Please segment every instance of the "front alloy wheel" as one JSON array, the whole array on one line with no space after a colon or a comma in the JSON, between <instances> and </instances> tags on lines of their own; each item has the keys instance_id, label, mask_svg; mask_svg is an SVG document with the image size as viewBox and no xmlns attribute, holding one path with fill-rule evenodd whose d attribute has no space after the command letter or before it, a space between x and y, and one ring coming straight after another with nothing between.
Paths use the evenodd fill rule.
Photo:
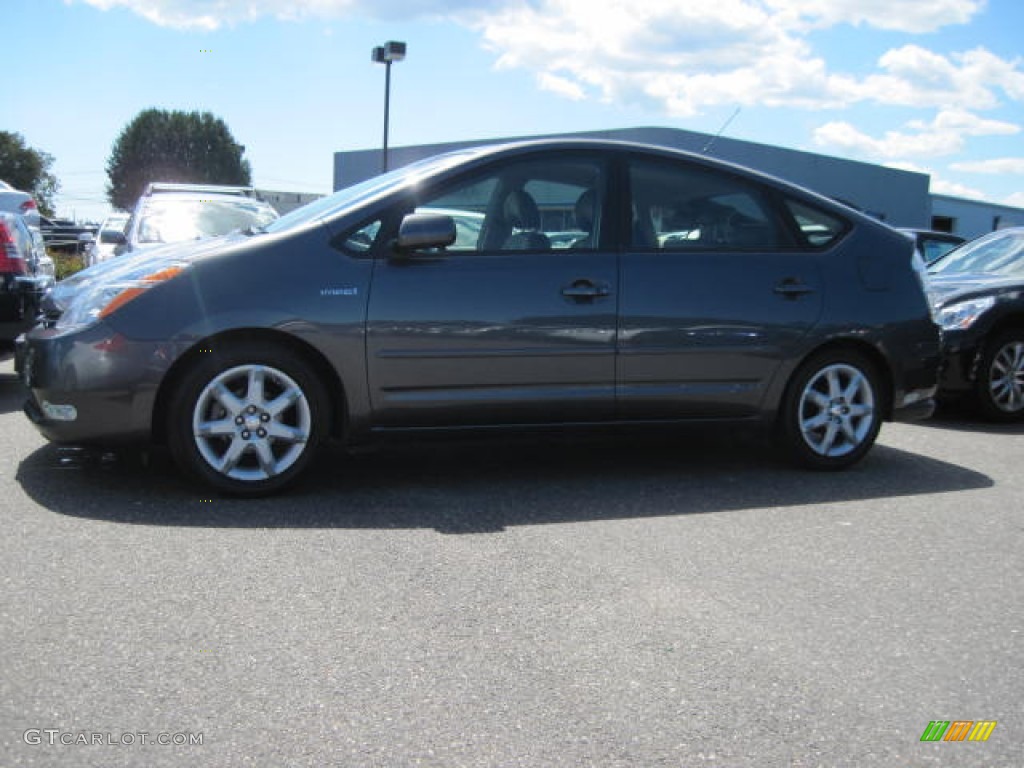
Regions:
<instances>
[{"instance_id":1,"label":"front alloy wheel","mask_svg":"<svg viewBox=\"0 0 1024 768\"><path fill-rule=\"evenodd\" d=\"M287 350L246 344L218 352L218 356L202 359L182 378L170 410L169 444L177 462L185 469L223 492L253 496L274 492L288 485L310 462L324 436L328 407L321 383L305 361Z\"/></svg>"},{"instance_id":2,"label":"front alloy wheel","mask_svg":"<svg viewBox=\"0 0 1024 768\"><path fill-rule=\"evenodd\" d=\"M308 399L297 383L284 372L262 364L249 364L230 368L205 385L195 404L192 416L192 430L197 449L205 461L218 472L232 479L248 482L272 479L289 469L300 458L311 433L311 412Z\"/></svg>"},{"instance_id":3,"label":"front alloy wheel","mask_svg":"<svg viewBox=\"0 0 1024 768\"><path fill-rule=\"evenodd\" d=\"M978 397L982 410L987 417L999 421L1013 421L1024 418L1024 331L1017 330L1002 334L993 340L981 361L980 374L977 386Z\"/></svg>"},{"instance_id":4,"label":"front alloy wheel","mask_svg":"<svg viewBox=\"0 0 1024 768\"><path fill-rule=\"evenodd\" d=\"M873 445L881 425L881 411L875 373L872 364L855 351L839 351L813 358L801 367L792 380L784 407L782 432L790 452L799 463L817 469L842 469L859 461Z\"/></svg>"}]
</instances>

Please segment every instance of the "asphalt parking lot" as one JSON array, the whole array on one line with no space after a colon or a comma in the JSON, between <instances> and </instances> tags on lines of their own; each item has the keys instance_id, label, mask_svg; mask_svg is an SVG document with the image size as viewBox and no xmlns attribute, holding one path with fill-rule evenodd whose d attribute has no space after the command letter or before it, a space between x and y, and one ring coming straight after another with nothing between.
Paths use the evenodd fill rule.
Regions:
<instances>
[{"instance_id":1,"label":"asphalt parking lot","mask_svg":"<svg viewBox=\"0 0 1024 768\"><path fill-rule=\"evenodd\" d=\"M1024 607L1020 590L1024 546L1024 426L995 428L953 410L924 425L884 425L879 445L861 466L837 475L790 470L751 439L713 435L390 446L353 455L332 448L298 490L280 498L246 502L216 498L184 483L165 457L81 455L48 446L20 413L21 392L10 362L0 363L0 553L3 565L0 599L0 764L49 766L337 765L342 766L1024 766ZM921 735L932 720L998 720L988 742L920 742Z\"/></svg>"}]
</instances>

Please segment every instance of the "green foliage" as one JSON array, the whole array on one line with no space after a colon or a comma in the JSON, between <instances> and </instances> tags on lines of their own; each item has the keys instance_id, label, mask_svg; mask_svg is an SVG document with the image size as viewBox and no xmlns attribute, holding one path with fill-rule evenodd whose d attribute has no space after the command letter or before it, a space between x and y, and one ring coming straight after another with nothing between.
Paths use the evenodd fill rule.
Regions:
<instances>
[{"instance_id":1,"label":"green foliage","mask_svg":"<svg viewBox=\"0 0 1024 768\"><path fill-rule=\"evenodd\" d=\"M47 254L54 260L55 274L55 279L60 280L70 276L83 269L85 265L83 256L76 254L70 254L66 252L47 249Z\"/></svg>"},{"instance_id":2,"label":"green foliage","mask_svg":"<svg viewBox=\"0 0 1024 768\"><path fill-rule=\"evenodd\" d=\"M41 213L46 216L54 216L54 198L59 188L59 182L51 171L54 158L47 153L29 147L20 134L0 130L0 178L15 188L28 192L33 195Z\"/></svg>"},{"instance_id":3,"label":"green foliage","mask_svg":"<svg viewBox=\"0 0 1024 768\"><path fill-rule=\"evenodd\" d=\"M191 112L148 109L139 113L124 129L115 142L106 166L109 181L107 192L110 203L117 209L130 210L149 182L203 183L241 185L251 185L251 169L248 160L242 157L245 147L236 143L224 121L208 112Z\"/></svg>"}]
</instances>

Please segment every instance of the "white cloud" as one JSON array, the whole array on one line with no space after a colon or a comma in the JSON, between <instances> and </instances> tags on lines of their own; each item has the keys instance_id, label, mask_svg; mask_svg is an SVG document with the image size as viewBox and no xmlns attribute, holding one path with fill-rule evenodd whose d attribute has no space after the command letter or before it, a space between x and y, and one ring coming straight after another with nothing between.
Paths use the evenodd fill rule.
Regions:
<instances>
[{"instance_id":1,"label":"white cloud","mask_svg":"<svg viewBox=\"0 0 1024 768\"><path fill-rule=\"evenodd\" d=\"M1024 100L1024 75L1020 60L1007 61L982 48L944 56L915 45L908 45L886 52L877 62L883 73L870 75L860 82L851 96L859 100L870 100L885 104L918 107L958 107L973 109L988 109L999 105L999 92L1013 100Z\"/></svg>"},{"instance_id":2,"label":"white cloud","mask_svg":"<svg viewBox=\"0 0 1024 768\"><path fill-rule=\"evenodd\" d=\"M982 200L989 198L983 191L968 186L961 183L943 178L931 168L904 161L885 163L888 167L920 173L930 176L930 191L935 194L940 194Z\"/></svg>"},{"instance_id":3,"label":"white cloud","mask_svg":"<svg viewBox=\"0 0 1024 768\"><path fill-rule=\"evenodd\" d=\"M538 75L538 83L541 88L557 94L574 101L579 101L585 99L586 95L583 88L577 83L559 76L547 72L543 72Z\"/></svg>"},{"instance_id":4,"label":"white cloud","mask_svg":"<svg viewBox=\"0 0 1024 768\"><path fill-rule=\"evenodd\" d=\"M1015 207L1024 208L1024 192L1017 192L1010 195L1004 200L1004 204Z\"/></svg>"},{"instance_id":5,"label":"white cloud","mask_svg":"<svg viewBox=\"0 0 1024 768\"><path fill-rule=\"evenodd\" d=\"M962 172L985 174L1024 174L1024 157L1008 157L1006 158L995 158L981 161L956 163L951 165L951 169Z\"/></svg>"},{"instance_id":6,"label":"white cloud","mask_svg":"<svg viewBox=\"0 0 1024 768\"><path fill-rule=\"evenodd\" d=\"M911 131L888 131L880 138L873 137L863 132L848 122L837 121L826 123L814 131L814 142L823 147L836 147L868 156L892 160L900 158L946 156L959 152L963 148L966 136L1010 135L1020 132L1020 126L1002 121L984 119L963 110L943 110L930 122L915 120L906 124Z\"/></svg>"},{"instance_id":7,"label":"white cloud","mask_svg":"<svg viewBox=\"0 0 1024 768\"><path fill-rule=\"evenodd\" d=\"M103 10L125 8L160 26L181 29L213 30L266 17L284 20L295 20L305 18L339 18L355 14L376 18L451 17L485 10L490 6L497 7L505 4L504 0L290 0L286 2L282 0L76 0Z\"/></svg>"},{"instance_id":8,"label":"white cloud","mask_svg":"<svg viewBox=\"0 0 1024 768\"><path fill-rule=\"evenodd\" d=\"M574 100L590 97L617 104L639 103L675 116L690 116L723 105L811 108L839 108L862 102L941 109L981 110L996 107L1001 97L1024 101L1024 74L1020 60L1007 60L981 48L961 53L939 54L913 44L894 49L880 57L876 72L863 77L830 70L825 57L812 49L810 30L846 24L919 33L969 21L984 6L985 0L720 0L682 3L677 0L290 0L72 0L104 9L125 8L163 26L208 30L269 16L282 19L355 16L389 18L441 17L476 30L495 55L498 68L525 68L535 73L540 87Z\"/></svg>"},{"instance_id":9,"label":"white cloud","mask_svg":"<svg viewBox=\"0 0 1024 768\"><path fill-rule=\"evenodd\" d=\"M981 200L987 200L988 196L984 192L957 182L946 180L932 175L930 182L930 193Z\"/></svg>"},{"instance_id":10,"label":"white cloud","mask_svg":"<svg viewBox=\"0 0 1024 768\"><path fill-rule=\"evenodd\" d=\"M950 24L962 24L967 22L985 5L984 0L904 0L898 3L891 0L765 0L768 6L791 18L804 20L815 26L834 26L839 24L864 25L883 29L917 33L930 32Z\"/></svg>"}]
</instances>

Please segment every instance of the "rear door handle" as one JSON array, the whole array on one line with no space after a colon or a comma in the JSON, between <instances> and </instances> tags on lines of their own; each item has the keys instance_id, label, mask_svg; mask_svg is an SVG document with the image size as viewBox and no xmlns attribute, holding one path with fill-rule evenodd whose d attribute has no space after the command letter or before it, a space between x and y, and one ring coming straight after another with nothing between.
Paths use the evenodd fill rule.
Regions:
<instances>
[{"instance_id":1,"label":"rear door handle","mask_svg":"<svg viewBox=\"0 0 1024 768\"><path fill-rule=\"evenodd\" d=\"M816 291L813 287L806 284L795 278L788 278L783 280L774 287L774 293L784 296L788 298L795 299L801 296Z\"/></svg>"},{"instance_id":2,"label":"rear door handle","mask_svg":"<svg viewBox=\"0 0 1024 768\"><path fill-rule=\"evenodd\" d=\"M566 297L577 300L584 300L607 296L611 293L607 284L595 283L589 280L583 279L574 281L571 285L561 288L561 294Z\"/></svg>"}]
</instances>

